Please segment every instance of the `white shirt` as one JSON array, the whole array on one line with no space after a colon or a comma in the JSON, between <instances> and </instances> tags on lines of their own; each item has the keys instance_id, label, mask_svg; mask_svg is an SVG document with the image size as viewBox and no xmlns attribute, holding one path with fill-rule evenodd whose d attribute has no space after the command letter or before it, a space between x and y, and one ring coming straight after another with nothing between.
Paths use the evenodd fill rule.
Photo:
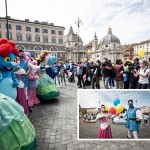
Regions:
<instances>
[{"instance_id":1,"label":"white shirt","mask_svg":"<svg viewBox=\"0 0 150 150\"><path fill-rule=\"evenodd\" d=\"M149 84L149 81L148 76L146 77L139 76L139 83L142 84ZM149 73L150 72L148 68L147 69L145 68L143 69L144 68L140 68L138 72L142 74L147 73ZM145 69L147 70L145 72Z\"/></svg>"}]
</instances>

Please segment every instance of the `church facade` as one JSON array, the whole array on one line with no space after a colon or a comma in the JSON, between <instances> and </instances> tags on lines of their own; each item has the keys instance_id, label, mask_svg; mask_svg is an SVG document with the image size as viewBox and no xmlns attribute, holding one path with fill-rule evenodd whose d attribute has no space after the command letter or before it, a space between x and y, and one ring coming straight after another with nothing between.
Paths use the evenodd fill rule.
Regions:
<instances>
[{"instance_id":1,"label":"church facade","mask_svg":"<svg viewBox=\"0 0 150 150\"><path fill-rule=\"evenodd\" d=\"M76 62L84 60L84 59L86 56L86 49L84 45L83 47L83 42L81 38L76 34L74 32L72 27L71 26L68 33L64 38L64 42L66 50L66 56L68 61L69 59L69 62Z\"/></svg>"},{"instance_id":2,"label":"church facade","mask_svg":"<svg viewBox=\"0 0 150 150\"><path fill-rule=\"evenodd\" d=\"M90 49L91 49L90 56L90 60L92 61L101 60L101 61L105 59L103 58L108 58L113 63L115 63L118 58L123 58L124 48L121 44L120 40L119 39L119 38L112 34L112 30L109 26L108 31L108 32L106 36L101 39L99 43L98 44L98 39L96 34L96 32L94 37L93 39L88 45L87 47Z\"/></svg>"}]
</instances>

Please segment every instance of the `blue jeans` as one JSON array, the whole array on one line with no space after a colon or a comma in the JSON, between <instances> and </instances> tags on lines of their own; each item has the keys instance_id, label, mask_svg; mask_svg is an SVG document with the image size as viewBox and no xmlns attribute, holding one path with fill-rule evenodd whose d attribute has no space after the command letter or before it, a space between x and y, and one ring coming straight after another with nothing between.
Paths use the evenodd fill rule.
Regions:
<instances>
[{"instance_id":1,"label":"blue jeans","mask_svg":"<svg viewBox=\"0 0 150 150\"><path fill-rule=\"evenodd\" d=\"M115 87L114 80L114 78L110 78L109 81L109 86Z\"/></svg>"}]
</instances>

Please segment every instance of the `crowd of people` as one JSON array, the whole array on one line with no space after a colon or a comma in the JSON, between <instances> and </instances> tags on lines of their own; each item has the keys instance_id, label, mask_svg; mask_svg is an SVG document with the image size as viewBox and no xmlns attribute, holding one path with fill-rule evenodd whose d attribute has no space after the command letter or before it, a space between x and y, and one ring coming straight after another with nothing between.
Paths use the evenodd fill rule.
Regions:
<instances>
[{"instance_id":1,"label":"crowd of people","mask_svg":"<svg viewBox=\"0 0 150 150\"><path fill-rule=\"evenodd\" d=\"M65 62L64 66L67 77L68 77L69 75L72 80L69 81L75 81L73 76L77 76L78 81L77 82L78 88L86 88L86 86L91 86L92 89L100 89L103 83L103 87L106 89L148 89L150 84L150 75L149 70L150 64L149 66L149 61L142 59L142 60L137 57L134 57L132 61L126 60L117 59L115 64L114 64L109 60L106 57L102 63L100 60L95 61L97 62L91 61L82 61L84 62L79 61L77 64L73 63L69 64L68 62ZM104 82L100 82L101 79Z\"/></svg>"}]
</instances>

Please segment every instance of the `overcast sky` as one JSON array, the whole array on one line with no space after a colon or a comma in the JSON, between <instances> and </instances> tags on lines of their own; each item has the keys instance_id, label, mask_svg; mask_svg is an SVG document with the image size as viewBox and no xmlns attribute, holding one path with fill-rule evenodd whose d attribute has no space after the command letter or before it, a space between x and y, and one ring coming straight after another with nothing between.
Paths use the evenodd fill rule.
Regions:
<instances>
[{"instance_id":1,"label":"overcast sky","mask_svg":"<svg viewBox=\"0 0 150 150\"><path fill-rule=\"evenodd\" d=\"M90 108L94 107L98 108L99 106L99 101L101 106L101 104L102 104L110 106L114 106L114 104L113 103L115 98L118 97L123 105L127 108L128 108L128 100L131 99L134 101L134 106L136 106L136 99L137 101L137 107L146 106L150 106L150 91L111 91L107 90L105 91L101 90L97 91L93 90L88 91L84 90L80 90L82 91L79 91L79 104L84 108Z\"/></svg>"},{"instance_id":2,"label":"overcast sky","mask_svg":"<svg viewBox=\"0 0 150 150\"><path fill-rule=\"evenodd\" d=\"M52 22L56 25L64 26L66 28L65 33L67 35L70 25L72 25L76 34L77 30L77 26L75 25L75 21L79 16L83 22L80 29L80 35L83 40L84 44L86 44L93 39L94 34L96 32L99 40L107 34L107 30L109 26L112 28L113 34L120 38L122 44L126 44L134 42L141 42L139 41L150 39L150 0L92 0L7 0L8 4L8 15L13 18L20 19L24 19L26 18L32 21L36 20ZM5 0L0 0L0 16L3 17L5 16Z\"/></svg>"}]
</instances>

